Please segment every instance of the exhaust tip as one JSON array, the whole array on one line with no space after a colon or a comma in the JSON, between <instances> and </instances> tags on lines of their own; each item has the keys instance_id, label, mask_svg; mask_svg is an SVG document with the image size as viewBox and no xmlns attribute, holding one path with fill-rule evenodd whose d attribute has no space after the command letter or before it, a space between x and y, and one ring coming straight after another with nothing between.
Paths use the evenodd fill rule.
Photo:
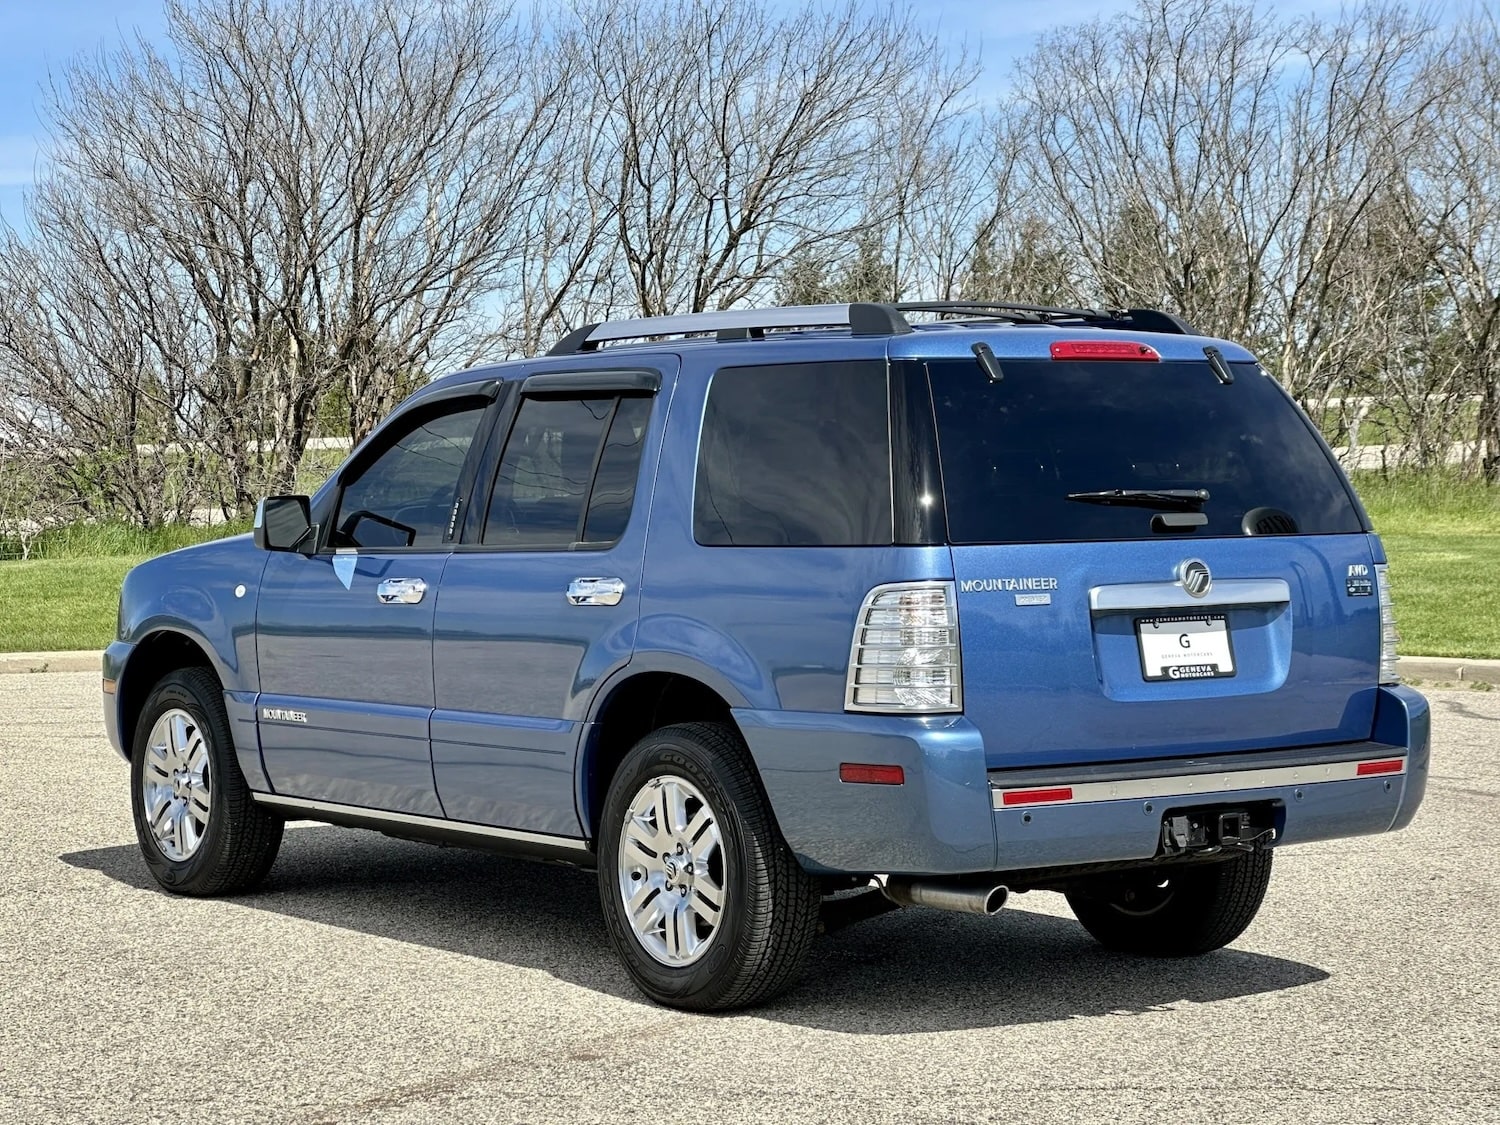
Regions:
<instances>
[{"instance_id":1,"label":"exhaust tip","mask_svg":"<svg viewBox=\"0 0 1500 1125\"><path fill-rule=\"evenodd\" d=\"M997 914L1004 906L1008 898L1009 891L1003 884L990 887L956 885L949 882L888 878L881 889L886 898L903 906L922 906L951 911L991 916Z\"/></svg>"}]
</instances>

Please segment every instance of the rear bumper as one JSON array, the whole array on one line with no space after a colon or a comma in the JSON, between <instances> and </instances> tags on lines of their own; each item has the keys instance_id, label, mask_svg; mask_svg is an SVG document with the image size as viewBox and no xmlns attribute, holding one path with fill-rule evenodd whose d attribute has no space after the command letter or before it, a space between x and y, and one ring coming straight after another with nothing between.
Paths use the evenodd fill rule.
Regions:
<instances>
[{"instance_id":1,"label":"rear bumper","mask_svg":"<svg viewBox=\"0 0 1500 1125\"><path fill-rule=\"evenodd\" d=\"M1047 868L1150 859L1158 853L1163 817L1173 810L1206 805L1270 805L1279 845L1375 833L1402 827L1412 819L1425 791L1431 746L1426 699L1407 687L1380 688L1373 739L1369 742L1192 759L1018 771L986 771L982 736L961 716L928 719L756 711L734 712L758 766L783 835L806 867L814 871L907 874L953 874ZM900 765L906 778L902 785L845 784L838 779L840 763ZM1010 803L1006 793L1051 792L1047 799Z\"/></svg>"}]
</instances>

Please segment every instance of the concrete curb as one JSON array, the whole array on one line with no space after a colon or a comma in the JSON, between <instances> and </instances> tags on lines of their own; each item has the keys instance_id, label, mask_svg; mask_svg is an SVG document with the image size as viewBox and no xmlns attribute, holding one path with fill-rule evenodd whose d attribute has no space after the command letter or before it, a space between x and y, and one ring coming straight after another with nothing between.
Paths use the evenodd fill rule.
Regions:
<instances>
[{"instance_id":1,"label":"concrete curb","mask_svg":"<svg viewBox=\"0 0 1500 1125\"><path fill-rule=\"evenodd\" d=\"M1425 683L1451 683L1500 685L1500 660L1487 660L1418 656L1399 657L1398 667L1402 679ZM101 653L93 650L58 652L0 653L0 674L22 673L99 671L101 667Z\"/></svg>"},{"instance_id":2,"label":"concrete curb","mask_svg":"<svg viewBox=\"0 0 1500 1125\"><path fill-rule=\"evenodd\" d=\"M1403 680L1415 681L1421 684L1449 683L1500 685L1500 660L1488 660L1419 656L1398 658L1398 669Z\"/></svg>"},{"instance_id":3,"label":"concrete curb","mask_svg":"<svg viewBox=\"0 0 1500 1125\"><path fill-rule=\"evenodd\" d=\"M0 653L0 674L21 673L101 671L102 652L97 650L79 651L12 653Z\"/></svg>"}]
</instances>

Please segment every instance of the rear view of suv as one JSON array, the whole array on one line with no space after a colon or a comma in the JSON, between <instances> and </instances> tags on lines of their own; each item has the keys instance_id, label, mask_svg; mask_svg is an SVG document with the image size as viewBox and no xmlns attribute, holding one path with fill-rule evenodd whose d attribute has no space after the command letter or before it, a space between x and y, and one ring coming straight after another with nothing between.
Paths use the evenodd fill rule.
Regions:
<instances>
[{"instance_id":1,"label":"rear view of suv","mask_svg":"<svg viewBox=\"0 0 1500 1125\"><path fill-rule=\"evenodd\" d=\"M1421 802L1429 757L1426 701L1398 683L1384 553L1356 496L1314 427L1252 355L1166 315L969 302L744 310L583 326L543 357L449 375L404 402L315 496L263 500L254 534L177 552L132 570L122 591L119 638L105 653L105 725L131 766L132 809L146 862L166 889L193 895L248 890L271 869L286 818L307 818L595 867L608 928L626 969L648 997L679 1008L720 1010L759 1002L792 983L819 931L911 904L993 914L1013 892L1059 891L1098 941L1132 955L1195 956L1232 942L1256 916L1279 846L1402 828Z\"/></svg>"}]
</instances>

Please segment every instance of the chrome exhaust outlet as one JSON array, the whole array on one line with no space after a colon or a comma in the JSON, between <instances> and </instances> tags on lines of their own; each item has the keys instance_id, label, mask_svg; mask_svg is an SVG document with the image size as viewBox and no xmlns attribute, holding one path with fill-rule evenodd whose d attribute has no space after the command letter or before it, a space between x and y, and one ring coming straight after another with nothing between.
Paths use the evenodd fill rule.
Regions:
<instances>
[{"instance_id":1,"label":"chrome exhaust outlet","mask_svg":"<svg viewBox=\"0 0 1500 1125\"><path fill-rule=\"evenodd\" d=\"M902 906L920 906L951 911L992 916L1000 911L1008 899L1008 889L1002 885L987 887L968 887L933 881L887 878L881 888L886 898Z\"/></svg>"}]
</instances>

